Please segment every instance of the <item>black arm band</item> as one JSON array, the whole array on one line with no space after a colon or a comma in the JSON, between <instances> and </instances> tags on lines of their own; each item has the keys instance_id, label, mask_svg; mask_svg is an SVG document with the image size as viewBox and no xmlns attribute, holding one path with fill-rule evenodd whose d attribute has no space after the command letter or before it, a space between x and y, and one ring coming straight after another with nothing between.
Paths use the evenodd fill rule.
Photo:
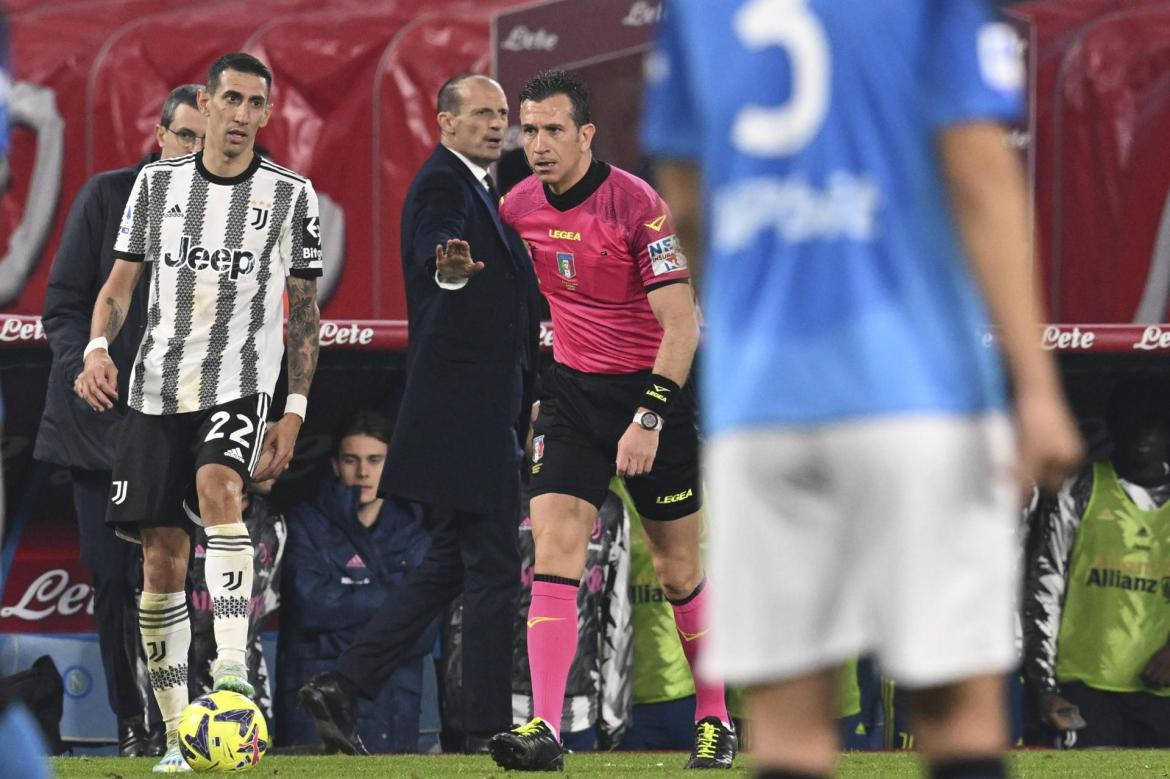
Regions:
<instances>
[{"instance_id":1,"label":"black arm band","mask_svg":"<svg viewBox=\"0 0 1170 779\"><path fill-rule=\"evenodd\" d=\"M651 374L646 389L641 397L639 406L653 411L663 418L667 415L670 407L681 389L680 385L670 379L658 374Z\"/></svg>"}]
</instances>

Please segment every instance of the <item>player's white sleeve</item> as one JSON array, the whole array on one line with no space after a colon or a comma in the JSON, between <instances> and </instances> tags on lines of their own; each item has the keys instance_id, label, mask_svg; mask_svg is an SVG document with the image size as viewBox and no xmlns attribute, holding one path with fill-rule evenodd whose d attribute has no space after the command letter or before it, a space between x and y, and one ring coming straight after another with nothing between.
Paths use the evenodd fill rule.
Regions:
<instances>
[{"instance_id":1,"label":"player's white sleeve","mask_svg":"<svg viewBox=\"0 0 1170 779\"><path fill-rule=\"evenodd\" d=\"M1093 468L1091 464L1073 478L1068 479L1054 500L1042 510L1041 521L1035 531L1039 535L1032 545L1033 551L1027 567L1023 608L1024 673L1035 692L1057 691L1059 687L1055 678L1056 652L1071 555L1083 515L1092 493L1093 483Z\"/></svg>"},{"instance_id":2,"label":"player's white sleeve","mask_svg":"<svg viewBox=\"0 0 1170 779\"><path fill-rule=\"evenodd\" d=\"M146 257L149 232L149 168L144 168L138 173L126 204L115 241L113 254L116 258L131 261L142 261Z\"/></svg>"},{"instance_id":3,"label":"player's white sleeve","mask_svg":"<svg viewBox=\"0 0 1170 779\"><path fill-rule=\"evenodd\" d=\"M307 181L297 196L287 228L281 238L282 256L287 259L287 274L309 278L314 278L323 275L323 254L321 240L320 216L318 199L311 182Z\"/></svg>"}]
</instances>

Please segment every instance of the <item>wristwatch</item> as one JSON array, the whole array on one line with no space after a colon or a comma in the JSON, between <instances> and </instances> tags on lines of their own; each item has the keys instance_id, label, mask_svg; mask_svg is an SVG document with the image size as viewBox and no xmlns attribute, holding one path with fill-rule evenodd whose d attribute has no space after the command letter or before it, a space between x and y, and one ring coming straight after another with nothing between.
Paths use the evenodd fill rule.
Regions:
<instances>
[{"instance_id":1,"label":"wristwatch","mask_svg":"<svg viewBox=\"0 0 1170 779\"><path fill-rule=\"evenodd\" d=\"M632 421L641 426L643 429L651 431L661 431L664 426L664 420L660 415L652 411L647 410L636 413Z\"/></svg>"}]
</instances>

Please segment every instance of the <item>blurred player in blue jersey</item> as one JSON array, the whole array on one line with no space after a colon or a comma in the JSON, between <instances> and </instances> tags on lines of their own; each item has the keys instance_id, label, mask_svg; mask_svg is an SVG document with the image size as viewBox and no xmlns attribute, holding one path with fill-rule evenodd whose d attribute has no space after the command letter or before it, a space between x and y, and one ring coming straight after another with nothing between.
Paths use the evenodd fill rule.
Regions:
<instances>
[{"instance_id":1,"label":"blurred player in blue jersey","mask_svg":"<svg viewBox=\"0 0 1170 779\"><path fill-rule=\"evenodd\" d=\"M668 5L656 51L648 61L648 95L643 127L647 151L661 160L658 184L680 221L682 245L695 248L700 214L707 233L699 275L706 325L701 397L708 444L705 465L712 509L711 576L716 581L707 671L748 686L757 768L767 776L824 776L832 770L837 741L833 720L833 670L844 659L875 652L885 673L915 692L915 733L935 777L1001 777L1006 731L1000 674L1014 666L1013 599L1017 587L1015 526L1016 476L1054 487L1082 454L1053 362L1038 346L1039 305L1032 294L1026 196L1021 171L1001 124L1018 118L1024 79L1015 35L979 0L681 0ZM1009 406L1000 356L981 344L981 325L994 322L1015 395Z\"/></svg>"}]
</instances>

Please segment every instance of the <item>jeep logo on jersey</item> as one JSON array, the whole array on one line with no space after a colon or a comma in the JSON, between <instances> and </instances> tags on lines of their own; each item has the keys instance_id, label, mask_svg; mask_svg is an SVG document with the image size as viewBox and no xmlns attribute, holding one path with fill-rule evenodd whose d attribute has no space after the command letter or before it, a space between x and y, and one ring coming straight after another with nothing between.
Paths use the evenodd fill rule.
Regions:
<instances>
[{"instance_id":1,"label":"jeep logo on jersey","mask_svg":"<svg viewBox=\"0 0 1170 779\"><path fill-rule=\"evenodd\" d=\"M307 261L320 260L322 256L320 236L320 218L315 216L304 219L303 226L302 242L303 250L303 259Z\"/></svg>"},{"instance_id":2,"label":"jeep logo on jersey","mask_svg":"<svg viewBox=\"0 0 1170 779\"><path fill-rule=\"evenodd\" d=\"M162 258L166 266L176 268L185 265L194 271L212 270L217 273L228 273L230 278L235 281L239 276L252 273L256 264L254 254L241 249L231 250L224 248L210 249L200 245L192 246L190 236L182 235L177 253L165 252Z\"/></svg>"}]
</instances>

